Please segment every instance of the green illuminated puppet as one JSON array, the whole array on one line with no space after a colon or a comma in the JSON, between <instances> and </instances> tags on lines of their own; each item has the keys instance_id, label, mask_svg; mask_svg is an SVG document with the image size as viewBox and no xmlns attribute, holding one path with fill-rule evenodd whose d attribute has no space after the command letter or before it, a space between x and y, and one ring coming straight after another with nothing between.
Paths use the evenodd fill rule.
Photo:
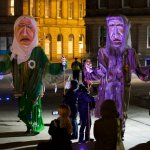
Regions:
<instances>
[{"instance_id":1,"label":"green illuminated puppet","mask_svg":"<svg viewBox=\"0 0 150 150\"><path fill-rule=\"evenodd\" d=\"M50 82L53 82L54 78L56 78L58 74L60 74L62 70L62 64L60 63L54 64L50 63L42 48L38 46L38 31L37 27L36 22L33 17L27 16L20 16L16 21L14 25L14 37L11 49L11 56L1 55L0 58L0 71L3 75L4 74L12 72L14 88L14 93L17 98L18 96L19 104L19 113L18 115L21 120L25 123L27 127L27 131L24 133L31 134L36 134L43 130L44 128L43 118L42 117L41 98L43 95L44 90L43 89L43 85L42 81L44 77L45 78L47 79L46 76L47 72L49 77Z\"/></svg>"}]
</instances>

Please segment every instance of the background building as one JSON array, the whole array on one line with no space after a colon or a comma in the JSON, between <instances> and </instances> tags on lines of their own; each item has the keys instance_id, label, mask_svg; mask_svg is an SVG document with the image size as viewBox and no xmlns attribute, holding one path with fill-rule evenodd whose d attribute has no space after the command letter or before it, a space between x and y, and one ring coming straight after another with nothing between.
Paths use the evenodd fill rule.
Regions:
<instances>
[{"instance_id":1,"label":"background building","mask_svg":"<svg viewBox=\"0 0 150 150\"><path fill-rule=\"evenodd\" d=\"M91 57L95 58L97 54L99 47L101 47L105 45L105 19L107 15L116 14L121 14L127 16L131 23L131 31L132 45L136 50L139 55L140 60L143 65L144 65L145 61L144 62L145 58L150 57L150 0L115 0L115 2L111 0L88 0L88 3L86 3L86 15L85 19L86 27L86 44L88 52L91 54Z\"/></svg>"},{"instance_id":2,"label":"background building","mask_svg":"<svg viewBox=\"0 0 150 150\"><path fill-rule=\"evenodd\" d=\"M76 57L80 58L84 56L86 47L85 46L85 25L83 17L85 16L85 7L86 5L85 0L79 0L81 1L73 0L24 0L23 7L23 14L26 15L30 15L36 18L38 24L39 30L39 44L44 48L45 52L49 58L49 59L53 61L59 61L63 54L68 60L73 58Z\"/></svg>"},{"instance_id":3,"label":"background building","mask_svg":"<svg viewBox=\"0 0 150 150\"><path fill-rule=\"evenodd\" d=\"M36 20L38 25L39 35L39 45L42 46L49 59L52 61L59 61L63 54L68 60L73 60L73 58L78 57L79 59L85 57L86 51L86 47L85 42L86 38L85 29L85 24L84 19L86 7L86 0L79 0L81 1L75 0L0 0L0 53L3 50L7 50L12 42L13 34L13 30L14 20L21 15L28 15L33 16Z\"/></svg>"},{"instance_id":4,"label":"background building","mask_svg":"<svg viewBox=\"0 0 150 150\"><path fill-rule=\"evenodd\" d=\"M23 9L22 5L22 1L20 0L0 0L0 54L4 54L8 52L7 51L12 43L13 35L13 28L14 22L18 16L22 15L23 11L21 10Z\"/></svg>"}]
</instances>

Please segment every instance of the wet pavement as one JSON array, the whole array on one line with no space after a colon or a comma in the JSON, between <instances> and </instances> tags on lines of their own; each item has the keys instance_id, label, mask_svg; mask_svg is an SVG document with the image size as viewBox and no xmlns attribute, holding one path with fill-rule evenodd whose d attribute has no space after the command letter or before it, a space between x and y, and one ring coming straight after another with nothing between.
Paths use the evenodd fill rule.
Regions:
<instances>
[{"instance_id":1,"label":"wet pavement","mask_svg":"<svg viewBox=\"0 0 150 150\"><path fill-rule=\"evenodd\" d=\"M54 85L46 85L46 89L45 94L43 98L43 116L45 125L45 129L39 134L35 136L25 136L24 133L26 129L25 125L21 122L17 116L18 111L17 100L13 96L13 88L11 84L12 80L11 76L5 76L3 80L0 80L0 149L7 150L16 150L21 149L28 150L32 150L36 149L36 145L41 141L48 140L50 138L47 132L48 130L48 125L53 119L57 117L57 115L52 115L52 111L57 110L58 105L62 102L64 90L63 89L63 76L58 82L58 90L56 94L54 91ZM126 124L126 130L124 140L123 142L126 150L131 148L134 150L138 149L139 150L146 150L144 149L150 150L150 127L149 104L149 98L150 82L145 83L137 79L137 77L133 75L132 84L131 95L131 99L128 111L128 118ZM94 143L80 144L77 143L77 140L72 140L73 144L73 150L94 150ZM93 114L92 119L91 138L93 138L93 124L96 119ZM144 142L145 144L140 145ZM66 79L68 76L66 74ZM136 147L134 146L139 145Z\"/></svg>"}]
</instances>

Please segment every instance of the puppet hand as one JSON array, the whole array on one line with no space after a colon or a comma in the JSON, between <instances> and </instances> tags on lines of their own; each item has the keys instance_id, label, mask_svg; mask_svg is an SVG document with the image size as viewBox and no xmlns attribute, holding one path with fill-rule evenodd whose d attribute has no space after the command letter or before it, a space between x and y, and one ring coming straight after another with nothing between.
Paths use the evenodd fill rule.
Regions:
<instances>
[{"instance_id":1,"label":"puppet hand","mask_svg":"<svg viewBox=\"0 0 150 150\"><path fill-rule=\"evenodd\" d=\"M84 66L85 66L86 71L90 73L93 72L91 60L89 59L87 59Z\"/></svg>"},{"instance_id":2,"label":"puppet hand","mask_svg":"<svg viewBox=\"0 0 150 150\"><path fill-rule=\"evenodd\" d=\"M62 55L61 62L64 67L66 64L66 58L63 56Z\"/></svg>"}]
</instances>

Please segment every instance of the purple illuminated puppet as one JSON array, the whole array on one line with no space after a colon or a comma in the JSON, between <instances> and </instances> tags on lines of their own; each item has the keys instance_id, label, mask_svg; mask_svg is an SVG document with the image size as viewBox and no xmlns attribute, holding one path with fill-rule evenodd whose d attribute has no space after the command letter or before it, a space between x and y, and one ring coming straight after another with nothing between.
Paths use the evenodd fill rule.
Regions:
<instances>
[{"instance_id":1,"label":"purple illuminated puppet","mask_svg":"<svg viewBox=\"0 0 150 150\"><path fill-rule=\"evenodd\" d=\"M35 19L29 16L20 16L16 21L14 25L14 37L11 49L11 55L0 55L0 72L3 74L10 73L11 71L13 78L14 94L18 99L19 110L18 117L26 124L27 128L26 134L33 134L33 135L38 133L44 129L44 125L42 115L41 96L42 98L44 90L43 83L43 79L47 79L51 84L54 80L54 78L57 78L62 71L62 67L63 68L61 63L54 64L50 63L42 48L38 46L38 31Z\"/></svg>"},{"instance_id":2,"label":"purple illuminated puppet","mask_svg":"<svg viewBox=\"0 0 150 150\"><path fill-rule=\"evenodd\" d=\"M98 93L96 103L95 113L96 117L100 117L101 116L100 111L101 104L107 99L111 99L115 101L119 115L119 117L122 121L122 134L124 134L125 122L125 121L127 117L127 110L130 97L131 78L131 74L132 72L136 74L141 80L145 81L149 81L150 79L150 68L142 67L141 68L135 51L131 46L130 28L130 24L126 17L121 15L119 16L108 16L106 19L107 32L106 41L106 47L102 48L99 49L98 54L98 66L97 68L93 68L90 59L87 59L86 63L85 64L84 69L85 80L87 80L91 84L93 80L99 80L100 83L98 89Z\"/></svg>"}]
</instances>

